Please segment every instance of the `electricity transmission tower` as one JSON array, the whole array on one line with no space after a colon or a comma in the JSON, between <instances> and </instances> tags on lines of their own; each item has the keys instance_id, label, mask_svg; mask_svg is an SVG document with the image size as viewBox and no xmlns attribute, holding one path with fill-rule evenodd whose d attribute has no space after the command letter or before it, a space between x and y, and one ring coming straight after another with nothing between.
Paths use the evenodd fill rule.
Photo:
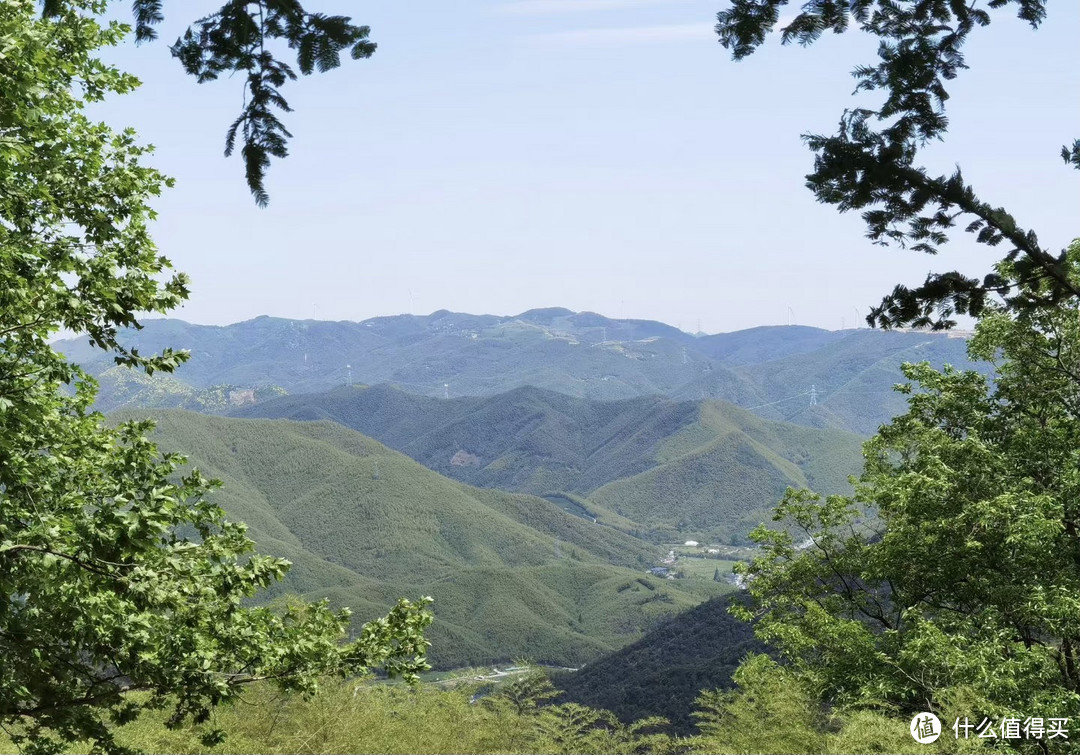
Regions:
<instances>
[{"instance_id":1,"label":"electricity transmission tower","mask_svg":"<svg viewBox=\"0 0 1080 755\"><path fill-rule=\"evenodd\" d=\"M817 398L816 385L812 385L810 393L810 399L809 406L817 406Z\"/></svg>"}]
</instances>

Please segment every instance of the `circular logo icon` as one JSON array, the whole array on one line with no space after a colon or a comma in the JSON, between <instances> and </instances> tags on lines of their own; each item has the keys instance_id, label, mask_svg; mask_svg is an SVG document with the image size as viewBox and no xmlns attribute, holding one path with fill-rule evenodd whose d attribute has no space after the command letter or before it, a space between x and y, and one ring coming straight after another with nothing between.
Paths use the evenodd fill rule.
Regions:
<instances>
[{"instance_id":1,"label":"circular logo icon","mask_svg":"<svg viewBox=\"0 0 1080 755\"><path fill-rule=\"evenodd\" d=\"M910 731L911 735L915 741L921 744L929 744L935 742L940 736L942 732L941 723L937 716L928 712L923 712L914 716L910 724Z\"/></svg>"}]
</instances>

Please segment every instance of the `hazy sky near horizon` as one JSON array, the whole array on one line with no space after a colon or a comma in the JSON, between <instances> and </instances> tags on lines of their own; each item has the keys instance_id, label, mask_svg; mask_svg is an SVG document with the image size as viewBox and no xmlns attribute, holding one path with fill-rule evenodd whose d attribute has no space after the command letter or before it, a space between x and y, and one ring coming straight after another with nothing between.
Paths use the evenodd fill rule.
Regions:
<instances>
[{"instance_id":1,"label":"hazy sky near horizon","mask_svg":"<svg viewBox=\"0 0 1080 755\"><path fill-rule=\"evenodd\" d=\"M861 219L818 204L803 183L813 161L799 134L833 132L843 108L853 106L851 68L875 60L876 41L857 32L826 36L810 48L781 47L777 39L743 62L733 63L711 29L726 0L475 0L466 3L308 0L312 9L345 14L372 27L376 56L290 83L282 90L296 111L283 117L293 135L290 158L274 161L268 176L271 207L258 210L247 191L239 158L223 158L224 131L242 105L241 77L200 85L182 72L165 47L194 19L221 2L166 3L160 42L111 52L108 57L144 80L138 93L109 100L96 111L115 126L131 125L158 150L153 162L178 182L160 201L155 236L162 251L193 278L193 296L174 316L198 323L225 324L262 315L343 320L440 309L505 315L550 305L667 322L689 331L717 332L787 322L789 306L797 323L834 329L849 326L898 282L917 284L933 269L985 274L996 254L960 234L937 259L868 243ZM1066 167L1057 152L1080 134L1079 3L1050 3L1048 20L1037 33L1007 13L995 12L992 26L975 31L967 51L969 65L951 88L949 137L925 154L930 169L947 173L958 163L984 200L1007 208L1055 252L1079 234L1080 174Z\"/></svg>"}]
</instances>

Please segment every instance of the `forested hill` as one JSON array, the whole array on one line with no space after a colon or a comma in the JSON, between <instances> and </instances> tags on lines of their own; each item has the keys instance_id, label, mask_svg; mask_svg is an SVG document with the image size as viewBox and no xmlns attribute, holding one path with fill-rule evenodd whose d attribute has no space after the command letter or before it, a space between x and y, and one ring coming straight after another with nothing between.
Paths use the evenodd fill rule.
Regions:
<instances>
[{"instance_id":1,"label":"forested hill","mask_svg":"<svg viewBox=\"0 0 1080 755\"><path fill-rule=\"evenodd\" d=\"M235 410L236 416L335 421L378 439L439 473L473 485L536 494L571 493L588 514L619 528L637 527L675 538L677 533L726 540L744 535L764 519L788 486L813 488L824 493L846 492L848 475L859 471L861 438L848 433L766 420L720 400L678 401L655 396L613 401L588 400L528 386L494 396L443 399L413 395L386 385L373 387L341 387L325 393L279 397Z\"/></svg>"},{"instance_id":2,"label":"forested hill","mask_svg":"<svg viewBox=\"0 0 1080 755\"><path fill-rule=\"evenodd\" d=\"M558 674L553 678L567 700L609 710L628 722L651 716L662 716L669 720L673 730L683 735L695 734L694 701L702 690L725 689L733 686L732 674L747 654L765 652L765 646L755 638L751 625L730 615L728 608L731 600L741 600L740 595L713 599L656 626L643 637L627 647L601 658L576 672Z\"/></svg>"},{"instance_id":3,"label":"forested hill","mask_svg":"<svg viewBox=\"0 0 1080 755\"><path fill-rule=\"evenodd\" d=\"M690 607L726 588L708 580L661 580L645 575L661 550L611 528L568 514L542 498L470 487L438 475L374 440L335 423L232 419L171 410L154 412L157 440L164 451L181 451L203 472L226 483L213 497L233 519L245 522L260 552L290 559L294 565L283 585L276 588L352 607L357 623L383 615L398 597L434 596L437 620L431 630L433 662L444 668L527 659L572 667L628 644L665 615Z\"/></svg>"},{"instance_id":4,"label":"forested hill","mask_svg":"<svg viewBox=\"0 0 1080 755\"><path fill-rule=\"evenodd\" d=\"M821 427L833 427L867 435L902 409L903 401L890 390L901 378L899 363L920 360L966 366L964 339L935 333L858 330L832 331L796 326L776 326L698 337L661 323L641 320L619 320L557 308L533 310L509 317L438 312L425 316L400 315L357 322L303 321L264 317L223 327L193 325L177 320L148 320L142 330L123 331L120 341L147 354L168 347L191 349L193 358L173 375L148 379L117 367L82 340L61 341L59 348L100 378L103 392L98 405L106 410L122 406L177 406L216 412L245 397L244 389L281 390L291 393L317 392L348 383L390 383L414 393L432 396L493 395L527 384L583 398L612 399L657 395L688 399L720 398L750 409L765 417Z\"/></svg>"}]
</instances>

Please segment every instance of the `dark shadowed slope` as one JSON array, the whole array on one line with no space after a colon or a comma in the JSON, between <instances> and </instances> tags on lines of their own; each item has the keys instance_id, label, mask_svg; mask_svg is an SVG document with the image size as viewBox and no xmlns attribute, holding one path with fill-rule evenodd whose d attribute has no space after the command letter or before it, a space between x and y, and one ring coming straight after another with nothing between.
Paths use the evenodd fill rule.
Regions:
<instances>
[{"instance_id":1,"label":"dark shadowed slope","mask_svg":"<svg viewBox=\"0 0 1080 755\"><path fill-rule=\"evenodd\" d=\"M695 734L695 723L691 714L699 691L732 687L731 675L746 655L764 651L764 646L756 640L749 625L731 616L727 609L730 600L741 598L725 597L711 600L659 624L633 644L593 662L577 672L557 674L553 680L563 692L563 699L586 705L610 710L627 722L650 716L663 716L671 722L673 730L683 735Z\"/></svg>"}]
</instances>

